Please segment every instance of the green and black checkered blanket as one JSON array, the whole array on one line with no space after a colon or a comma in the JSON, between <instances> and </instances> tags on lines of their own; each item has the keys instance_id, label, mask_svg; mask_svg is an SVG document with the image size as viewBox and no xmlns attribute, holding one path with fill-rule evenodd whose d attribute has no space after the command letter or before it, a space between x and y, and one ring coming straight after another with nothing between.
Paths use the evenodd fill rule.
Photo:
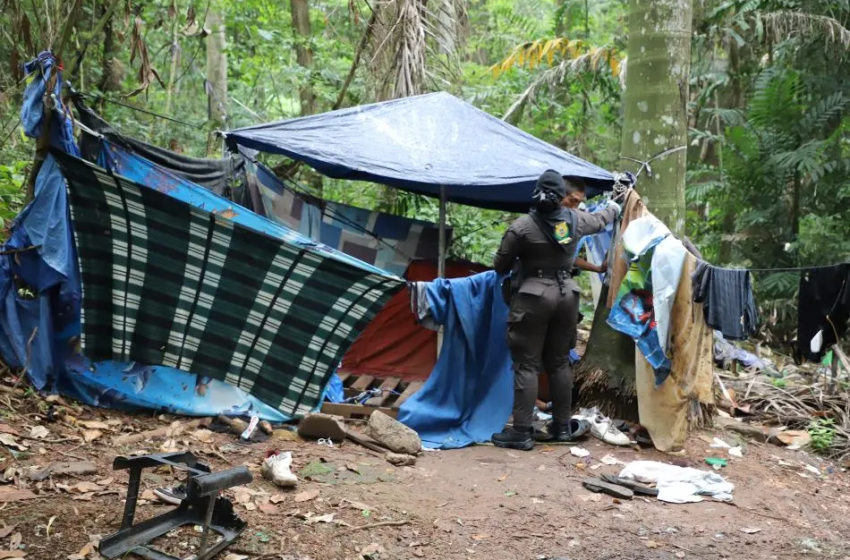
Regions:
<instances>
[{"instance_id":1,"label":"green and black checkered blanket","mask_svg":"<svg viewBox=\"0 0 850 560\"><path fill-rule=\"evenodd\" d=\"M324 386L353 340L402 284L398 279L382 276L256 231L190 205L72 157L56 155L69 187L72 220L82 279L82 349L89 359L159 364L230 382L289 415L299 417L317 406Z\"/></svg>"}]
</instances>

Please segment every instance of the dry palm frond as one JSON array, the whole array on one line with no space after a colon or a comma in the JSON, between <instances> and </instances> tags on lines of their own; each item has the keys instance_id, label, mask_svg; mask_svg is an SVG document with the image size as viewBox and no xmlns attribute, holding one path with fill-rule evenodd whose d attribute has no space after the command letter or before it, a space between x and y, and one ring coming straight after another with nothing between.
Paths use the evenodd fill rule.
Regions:
<instances>
[{"instance_id":1,"label":"dry palm frond","mask_svg":"<svg viewBox=\"0 0 850 560\"><path fill-rule=\"evenodd\" d=\"M371 40L371 69L377 76L378 90L375 96L380 99L405 97L422 93L428 89L428 81L441 80L450 84L459 67L457 54L466 34L466 12L462 0L443 0L428 2L424 0L383 0L375 3L374 10L378 17ZM440 67L431 68L438 62Z\"/></svg>"},{"instance_id":2,"label":"dry palm frond","mask_svg":"<svg viewBox=\"0 0 850 560\"><path fill-rule=\"evenodd\" d=\"M610 68L613 73L616 67L616 75L625 76L626 58L618 58L615 66L610 62L614 53L611 49L601 48L596 48L572 58L565 58L555 66L547 69L535 77L531 83L508 109L503 117L505 121L512 123L517 122L529 100L533 99L537 95L538 90L561 85L568 76L583 73L605 71ZM602 65L603 61L609 62L604 71Z\"/></svg>"},{"instance_id":3,"label":"dry palm frond","mask_svg":"<svg viewBox=\"0 0 850 560\"><path fill-rule=\"evenodd\" d=\"M764 28L775 41L782 40L797 36L812 35L818 35L824 37L828 43L837 43L845 49L850 49L850 31L837 20L831 17L794 11L777 11L779 12L762 13L758 15L764 23Z\"/></svg>"},{"instance_id":4,"label":"dry palm frond","mask_svg":"<svg viewBox=\"0 0 850 560\"><path fill-rule=\"evenodd\" d=\"M763 375L728 381L728 386L735 388L739 396L738 405L748 405L756 418L766 423L784 426L795 429L807 429L814 419L827 419L832 421L831 428L834 432L834 437L829 448L823 452L831 458L844 461L850 457L850 394L843 390L832 393L824 390L825 383L802 384L786 387L774 385L773 380Z\"/></svg>"},{"instance_id":5,"label":"dry palm frond","mask_svg":"<svg viewBox=\"0 0 850 560\"><path fill-rule=\"evenodd\" d=\"M579 64L586 66L587 70L600 71L603 64L607 67L614 76L619 76L621 63L624 58L620 52L611 47L597 47L589 44L583 40L563 38L556 38L547 40L543 39L517 45L506 58L490 68L496 78L514 68L526 65L533 69L544 62L552 68L557 56L566 60L559 63L559 66L568 61L580 60Z\"/></svg>"}]
</instances>

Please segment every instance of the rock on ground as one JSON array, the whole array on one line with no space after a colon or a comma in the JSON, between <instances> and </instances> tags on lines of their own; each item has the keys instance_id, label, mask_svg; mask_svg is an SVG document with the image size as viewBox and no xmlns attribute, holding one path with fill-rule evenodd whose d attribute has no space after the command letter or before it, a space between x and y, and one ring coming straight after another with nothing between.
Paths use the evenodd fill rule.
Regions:
<instances>
[{"instance_id":1,"label":"rock on ground","mask_svg":"<svg viewBox=\"0 0 850 560\"><path fill-rule=\"evenodd\" d=\"M330 439L334 441L343 441L346 437L346 429L340 417L319 413L310 413L303 418L300 423L298 429L298 435L306 439Z\"/></svg>"},{"instance_id":2,"label":"rock on ground","mask_svg":"<svg viewBox=\"0 0 850 560\"><path fill-rule=\"evenodd\" d=\"M380 411L376 411L371 414L365 430L366 434L374 439L391 451L411 455L417 455L421 449L421 440L415 431Z\"/></svg>"},{"instance_id":3,"label":"rock on ground","mask_svg":"<svg viewBox=\"0 0 850 560\"><path fill-rule=\"evenodd\" d=\"M396 466L410 466L415 465L416 461L416 457L411 455L390 452L386 454L386 460L390 463Z\"/></svg>"}]
</instances>

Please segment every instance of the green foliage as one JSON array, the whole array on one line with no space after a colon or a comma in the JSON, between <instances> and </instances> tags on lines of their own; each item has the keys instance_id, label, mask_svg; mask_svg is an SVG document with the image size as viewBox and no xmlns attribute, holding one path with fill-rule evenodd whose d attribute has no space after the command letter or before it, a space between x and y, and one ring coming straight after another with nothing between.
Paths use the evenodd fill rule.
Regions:
<instances>
[{"instance_id":1,"label":"green foliage","mask_svg":"<svg viewBox=\"0 0 850 560\"><path fill-rule=\"evenodd\" d=\"M820 418L812 420L808 426L807 430L811 437L811 446L815 451L822 452L827 452L832 446L836 437L835 423L833 419Z\"/></svg>"},{"instance_id":2,"label":"green foliage","mask_svg":"<svg viewBox=\"0 0 850 560\"><path fill-rule=\"evenodd\" d=\"M850 258L850 117L850 58L842 38L850 22L850 4L843 0L717 0L695 6L689 109L690 142L686 190L688 235L711 262L759 268L835 263ZM608 169L619 170L622 122L620 65L625 56L627 3L621 0L484 0L464 3L467 11L453 11L456 25L440 24L463 35L454 60L438 51L438 39L428 34L425 64L428 87L449 90L495 116L511 116L511 122L546 141ZM69 40L65 66L87 48L72 82L77 89L173 117L186 124L165 121L112 103L91 100L97 110L125 134L191 155L204 155L208 140L205 47L206 0L121 1L108 24L95 33L98 20L113 0L86 1ZM297 65L290 3L253 0L212 0L209 4L223 15L226 26L228 66L227 128L299 116L301 109L299 91L311 85L319 112L332 109L352 67L374 5L360 0L310 0L312 70ZM18 64L61 42L61 28L45 29L44 9L54 22L66 20L73 2L46 0L37 16L29 2L10 2L0 16L0 26L9 30L0 41L0 217L4 224L19 211L34 143L22 137L17 123L23 85ZM439 219L436 200L373 185L324 178L321 196L345 203L431 221ZM455 229L450 255L489 264L511 215L450 204L447 221ZM770 340L787 341L795 336L797 273L756 273L757 296ZM371 103L382 90L379 45L368 43L341 106ZM157 72L165 86L154 79L139 95L124 97L139 88L145 65ZM319 185L312 170L301 168L294 179L316 190ZM444 10L459 3L446 0L426 7ZM148 62L142 61L140 40L144 43ZM506 70L494 76L492 66Z\"/></svg>"},{"instance_id":3,"label":"green foliage","mask_svg":"<svg viewBox=\"0 0 850 560\"><path fill-rule=\"evenodd\" d=\"M5 232L9 222L15 217L22 207L24 201L26 189L24 185L26 178L26 173L29 162L25 161L14 161L7 165L0 164L0 238L5 238Z\"/></svg>"}]
</instances>

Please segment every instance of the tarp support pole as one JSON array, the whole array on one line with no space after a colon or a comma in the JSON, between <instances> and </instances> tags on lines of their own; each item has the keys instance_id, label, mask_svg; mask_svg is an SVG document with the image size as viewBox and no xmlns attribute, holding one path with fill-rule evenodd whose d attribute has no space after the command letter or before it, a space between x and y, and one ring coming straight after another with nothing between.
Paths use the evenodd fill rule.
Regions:
<instances>
[{"instance_id":1,"label":"tarp support pole","mask_svg":"<svg viewBox=\"0 0 850 560\"><path fill-rule=\"evenodd\" d=\"M446 244L446 214L447 194L445 185L441 185L440 190L439 217L438 260L438 278L445 278ZM439 357L442 345L443 337L443 331L441 327L437 334L437 357Z\"/></svg>"}]
</instances>

